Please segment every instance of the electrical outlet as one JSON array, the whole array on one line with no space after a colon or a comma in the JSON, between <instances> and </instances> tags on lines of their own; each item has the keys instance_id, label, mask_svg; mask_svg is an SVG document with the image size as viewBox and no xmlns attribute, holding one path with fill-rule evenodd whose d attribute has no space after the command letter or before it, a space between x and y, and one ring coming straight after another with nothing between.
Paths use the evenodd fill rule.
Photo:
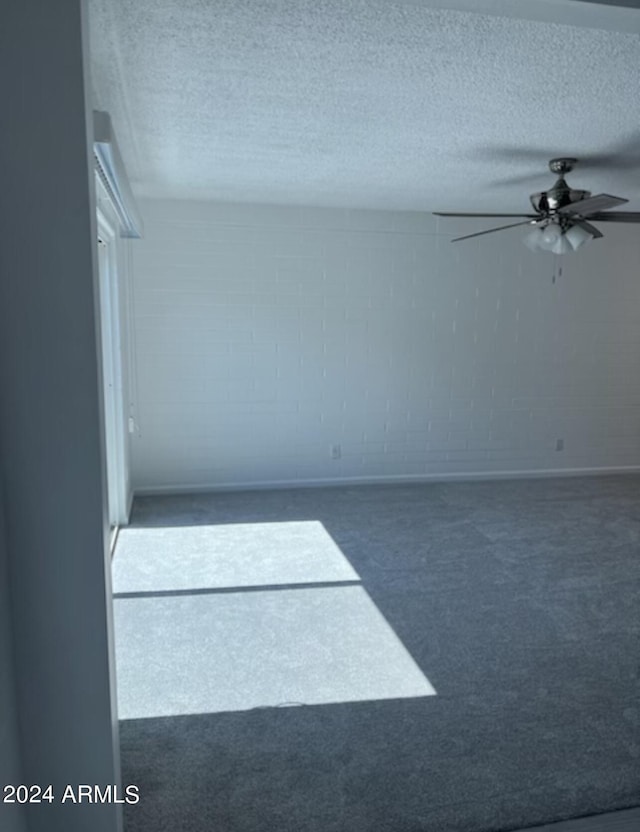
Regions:
<instances>
[{"instance_id":1,"label":"electrical outlet","mask_svg":"<svg viewBox=\"0 0 640 832\"><path fill-rule=\"evenodd\" d=\"M331 459L337 460L341 458L341 444L335 444L330 446L330 453Z\"/></svg>"},{"instance_id":2,"label":"electrical outlet","mask_svg":"<svg viewBox=\"0 0 640 832\"><path fill-rule=\"evenodd\" d=\"M564 439L559 438L556 442L556 451L563 451L564 449Z\"/></svg>"}]
</instances>

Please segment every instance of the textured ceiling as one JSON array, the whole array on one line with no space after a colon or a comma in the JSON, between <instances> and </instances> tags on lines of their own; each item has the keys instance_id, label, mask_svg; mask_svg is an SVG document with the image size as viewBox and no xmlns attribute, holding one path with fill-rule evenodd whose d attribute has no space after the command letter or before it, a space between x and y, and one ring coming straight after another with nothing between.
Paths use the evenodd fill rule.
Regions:
<instances>
[{"instance_id":1,"label":"textured ceiling","mask_svg":"<svg viewBox=\"0 0 640 832\"><path fill-rule=\"evenodd\" d=\"M568 180L576 187L630 197L629 209L640 210L640 35L632 31L639 12L612 9L608 29L461 11L452 4L371 0L89 0L94 106L110 111L135 191L141 196L422 210L525 210L529 193L553 183L545 162L554 155L573 155L586 161ZM588 8L586 3L563 3L562 10ZM626 14L625 27L616 26L615 13Z\"/></svg>"}]
</instances>

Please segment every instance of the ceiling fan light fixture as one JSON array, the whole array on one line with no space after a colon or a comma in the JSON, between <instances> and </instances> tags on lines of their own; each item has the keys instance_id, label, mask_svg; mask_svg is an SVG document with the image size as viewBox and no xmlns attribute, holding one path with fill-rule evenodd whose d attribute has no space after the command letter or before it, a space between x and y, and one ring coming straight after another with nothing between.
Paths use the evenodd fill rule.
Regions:
<instances>
[{"instance_id":1,"label":"ceiling fan light fixture","mask_svg":"<svg viewBox=\"0 0 640 832\"><path fill-rule=\"evenodd\" d=\"M545 251L556 254L566 254L574 251L593 237L587 231L577 226L573 226L564 233L559 224L552 222L543 227L536 227L524 236L523 242L532 252L537 253Z\"/></svg>"}]
</instances>

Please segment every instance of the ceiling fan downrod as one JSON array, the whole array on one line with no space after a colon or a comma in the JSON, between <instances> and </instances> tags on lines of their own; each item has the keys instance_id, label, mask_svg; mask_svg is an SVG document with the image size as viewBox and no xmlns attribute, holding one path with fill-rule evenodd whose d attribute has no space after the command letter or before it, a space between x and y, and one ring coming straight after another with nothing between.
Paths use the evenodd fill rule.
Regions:
<instances>
[{"instance_id":1,"label":"ceiling fan downrod","mask_svg":"<svg viewBox=\"0 0 640 832\"><path fill-rule=\"evenodd\" d=\"M535 211L545 216L550 217L560 209L591 196L590 191L573 189L566 183L564 176L573 170L578 159L568 157L560 157L549 161L549 168L551 172L558 175L558 179L549 190L530 195L530 201Z\"/></svg>"}]
</instances>

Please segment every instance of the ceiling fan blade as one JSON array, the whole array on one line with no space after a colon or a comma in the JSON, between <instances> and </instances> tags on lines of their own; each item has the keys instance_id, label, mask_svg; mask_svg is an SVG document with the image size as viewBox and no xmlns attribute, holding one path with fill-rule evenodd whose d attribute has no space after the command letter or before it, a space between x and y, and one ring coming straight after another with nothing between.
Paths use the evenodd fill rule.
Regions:
<instances>
[{"instance_id":1,"label":"ceiling fan blade","mask_svg":"<svg viewBox=\"0 0 640 832\"><path fill-rule=\"evenodd\" d=\"M640 223L640 212L608 212L604 213L598 213L598 212L590 214L588 218L592 221L603 222L634 223Z\"/></svg>"},{"instance_id":2,"label":"ceiling fan blade","mask_svg":"<svg viewBox=\"0 0 640 832\"><path fill-rule=\"evenodd\" d=\"M595 238L600 238L604 235L594 226L590 223L584 220L577 220L573 224L585 230Z\"/></svg>"},{"instance_id":3,"label":"ceiling fan blade","mask_svg":"<svg viewBox=\"0 0 640 832\"><path fill-rule=\"evenodd\" d=\"M509 213L457 213L433 212L433 215L447 217L467 217L484 218L516 217L523 218L527 217L532 218L537 218L539 214L527 214L519 213L515 214Z\"/></svg>"},{"instance_id":4,"label":"ceiling fan blade","mask_svg":"<svg viewBox=\"0 0 640 832\"><path fill-rule=\"evenodd\" d=\"M512 176L491 180L488 184L492 187L508 187L516 185L528 185L537 181L549 180L549 171L539 170L525 175Z\"/></svg>"},{"instance_id":5,"label":"ceiling fan blade","mask_svg":"<svg viewBox=\"0 0 640 832\"><path fill-rule=\"evenodd\" d=\"M509 147L501 145L490 145L477 148L470 153L470 158L474 161L488 161L492 162L496 161L505 160L511 162L526 163L543 166L547 163L549 159L559 155L557 152L558 148L523 147Z\"/></svg>"},{"instance_id":6,"label":"ceiling fan blade","mask_svg":"<svg viewBox=\"0 0 640 832\"><path fill-rule=\"evenodd\" d=\"M611 208L628 202L629 200L605 194L601 194L572 203L559 209L557 213L564 214L577 214L581 216L585 216Z\"/></svg>"},{"instance_id":7,"label":"ceiling fan blade","mask_svg":"<svg viewBox=\"0 0 640 832\"><path fill-rule=\"evenodd\" d=\"M640 131L636 131L609 148L604 152L592 152L581 145L569 144L550 146L546 148L522 146L518 147L510 146L492 145L477 149L470 158L475 160L492 162L501 159L516 165L540 165L540 172L545 173L548 160L565 156L575 157L578 161L576 168L580 170L601 170L612 171L637 170L640 166ZM532 169L531 179L539 175Z\"/></svg>"},{"instance_id":8,"label":"ceiling fan blade","mask_svg":"<svg viewBox=\"0 0 640 832\"><path fill-rule=\"evenodd\" d=\"M529 219L524 221L490 229L485 231L478 232L452 239L451 242L454 242L468 239L474 237L480 236L518 226L533 224L535 224L535 222Z\"/></svg>"}]
</instances>

